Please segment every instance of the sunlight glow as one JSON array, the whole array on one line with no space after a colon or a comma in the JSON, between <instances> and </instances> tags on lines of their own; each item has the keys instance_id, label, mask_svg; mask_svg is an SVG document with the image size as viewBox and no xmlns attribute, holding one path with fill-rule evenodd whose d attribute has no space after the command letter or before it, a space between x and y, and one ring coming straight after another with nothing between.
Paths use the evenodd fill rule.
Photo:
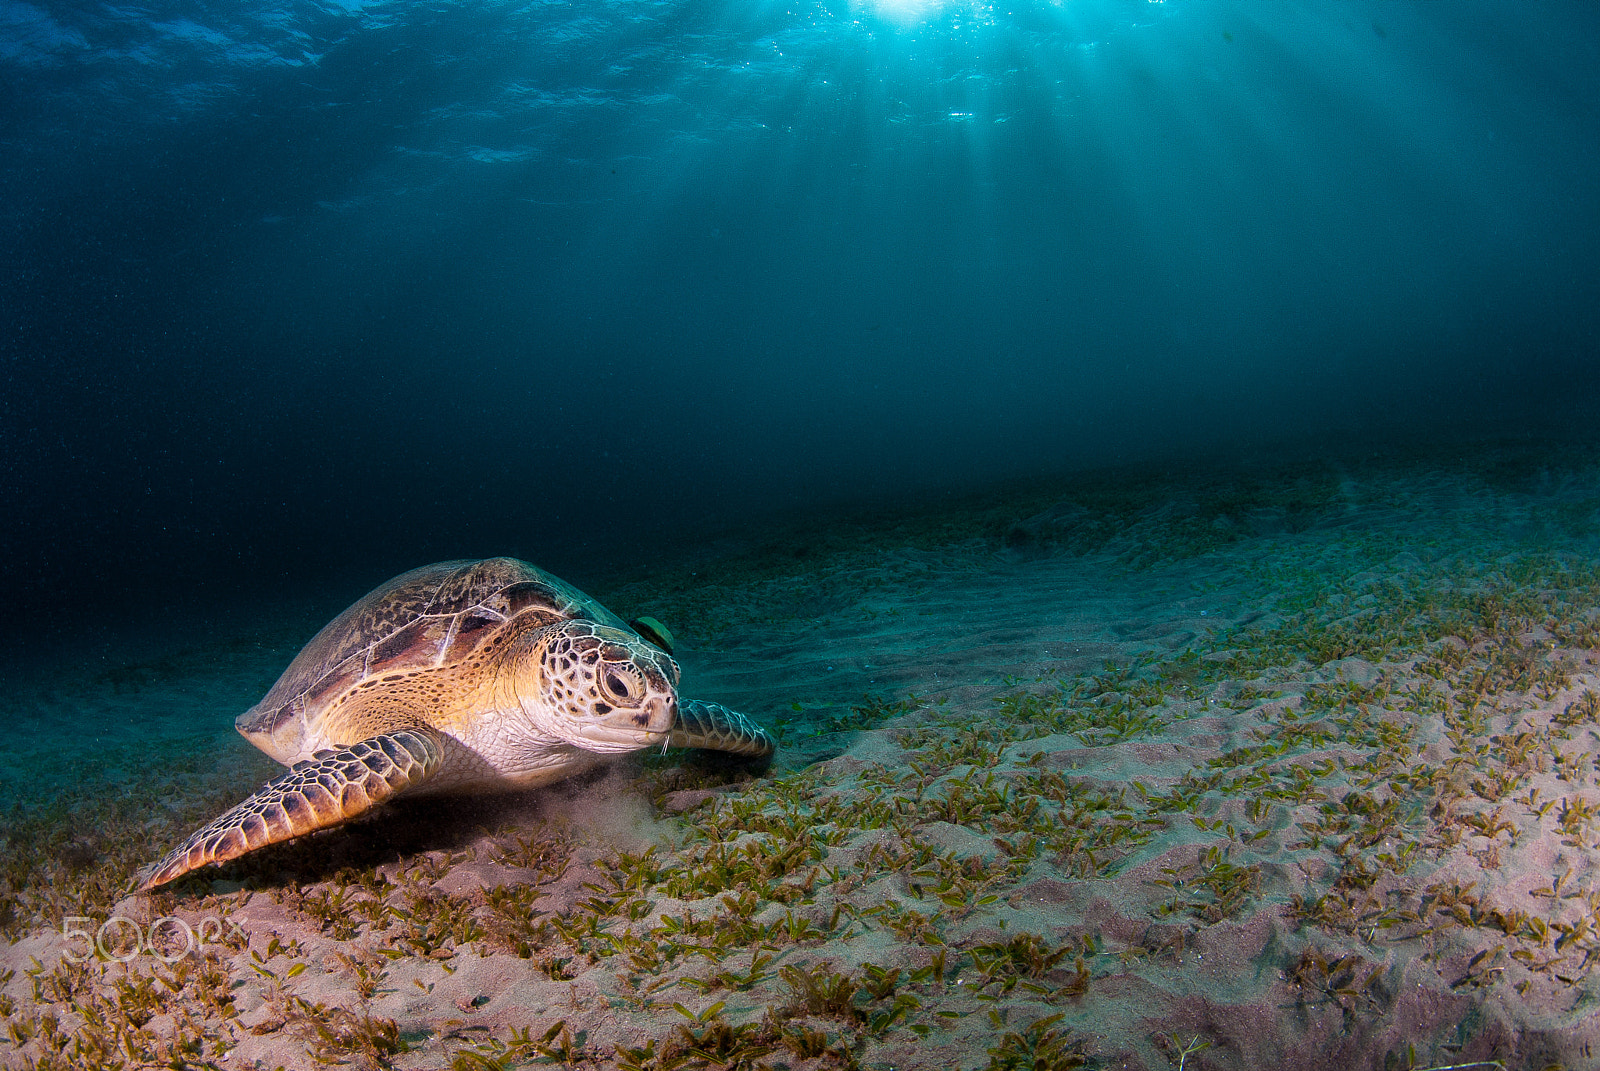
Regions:
<instances>
[{"instance_id":1,"label":"sunlight glow","mask_svg":"<svg viewBox=\"0 0 1600 1071\"><path fill-rule=\"evenodd\" d=\"M876 14L890 21L905 24L924 22L939 15L947 5L947 0L873 0L871 6Z\"/></svg>"},{"instance_id":2,"label":"sunlight glow","mask_svg":"<svg viewBox=\"0 0 1600 1071\"><path fill-rule=\"evenodd\" d=\"M858 0L853 6L860 12L902 27L906 27L943 20L991 22L994 14L992 6L984 0Z\"/></svg>"}]
</instances>

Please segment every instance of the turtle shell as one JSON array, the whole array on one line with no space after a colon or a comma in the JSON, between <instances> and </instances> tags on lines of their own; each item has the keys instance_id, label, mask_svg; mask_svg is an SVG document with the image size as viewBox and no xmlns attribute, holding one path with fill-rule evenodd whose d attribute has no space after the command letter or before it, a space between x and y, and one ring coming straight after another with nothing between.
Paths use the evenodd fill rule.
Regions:
<instances>
[{"instance_id":1,"label":"turtle shell","mask_svg":"<svg viewBox=\"0 0 1600 1071\"><path fill-rule=\"evenodd\" d=\"M298 654L264 698L236 719L236 729L283 762L298 752L306 724L315 722L328 702L371 676L456 664L484 646L512 620L535 627L564 620L587 619L625 629L627 624L582 592L528 563L510 557L483 560L441 562L409 571L379 586L326 625Z\"/></svg>"}]
</instances>

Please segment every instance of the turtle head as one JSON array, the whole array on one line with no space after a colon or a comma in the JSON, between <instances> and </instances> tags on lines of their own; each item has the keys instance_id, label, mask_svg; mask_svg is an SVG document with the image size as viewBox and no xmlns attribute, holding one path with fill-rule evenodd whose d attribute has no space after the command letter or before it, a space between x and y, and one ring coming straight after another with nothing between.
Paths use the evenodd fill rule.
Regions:
<instances>
[{"instance_id":1,"label":"turtle head","mask_svg":"<svg viewBox=\"0 0 1600 1071\"><path fill-rule=\"evenodd\" d=\"M680 668L672 658L627 630L587 621L567 621L545 627L536 648L536 679L520 690L523 704L539 727L577 747L596 752L617 753L645 748L662 742L674 726L678 715L677 686Z\"/></svg>"}]
</instances>

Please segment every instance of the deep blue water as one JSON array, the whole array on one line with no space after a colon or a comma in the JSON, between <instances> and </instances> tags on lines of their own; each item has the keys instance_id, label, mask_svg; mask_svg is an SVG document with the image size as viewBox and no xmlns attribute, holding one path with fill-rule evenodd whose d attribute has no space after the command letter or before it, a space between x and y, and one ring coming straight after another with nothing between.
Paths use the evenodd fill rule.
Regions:
<instances>
[{"instance_id":1,"label":"deep blue water","mask_svg":"<svg viewBox=\"0 0 1600 1071\"><path fill-rule=\"evenodd\" d=\"M513 553L582 581L597 563L761 516L1145 457L1235 459L1503 435L1586 435L1594 410L1600 305L1600 7L1591 3L1020 0L1014 5L911 0L241 3L236 0L0 3L0 552L10 628L229 599L350 575L346 594L438 557Z\"/></svg>"}]
</instances>

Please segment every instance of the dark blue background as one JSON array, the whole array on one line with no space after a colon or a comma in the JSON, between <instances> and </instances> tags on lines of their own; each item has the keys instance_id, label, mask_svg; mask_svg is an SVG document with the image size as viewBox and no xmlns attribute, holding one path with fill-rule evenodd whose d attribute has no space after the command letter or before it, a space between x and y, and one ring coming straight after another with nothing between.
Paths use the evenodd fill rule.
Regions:
<instances>
[{"instance_id":1,"label":"dark blue background","mask_svg":"<svg viewBox=\"0 0 1600 1071\"><path fill-rule=\"evenodd\" d=\"M338 577L349 593L433 558L515 552L580 581L679 539L768 516L1131 459L1243 458L1521 435L1589 435L1596 384L1600 8L1591 3L1070 2L892 7L837 2L263 3L163 0L150 7L0 1L0 477L5 595L16 624L228 601Z\"/></svg>"}]
</instances>

